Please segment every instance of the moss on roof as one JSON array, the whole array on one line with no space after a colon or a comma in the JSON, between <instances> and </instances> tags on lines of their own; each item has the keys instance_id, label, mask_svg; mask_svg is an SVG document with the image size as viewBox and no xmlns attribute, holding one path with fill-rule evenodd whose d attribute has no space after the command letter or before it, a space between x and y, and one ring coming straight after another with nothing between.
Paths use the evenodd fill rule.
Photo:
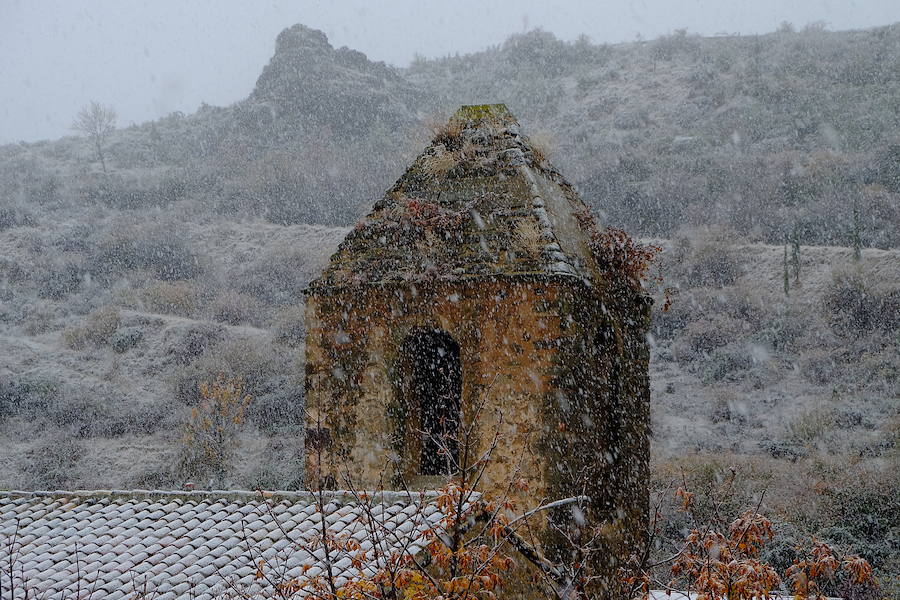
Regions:
<instances>
[{"instance_id":1,"label":"moss on roof","mask_svg":"<svg viewBox=\"0 0 900 600\"><path fill-rule=\"evenodd\" d=\"M484 119L490 119L498 121L502 121L515 122L515 118L510 112L505 104L483 104L479 105L462 105L451 118L453 121L472 121Z\"/></svg>"}]
</instances>

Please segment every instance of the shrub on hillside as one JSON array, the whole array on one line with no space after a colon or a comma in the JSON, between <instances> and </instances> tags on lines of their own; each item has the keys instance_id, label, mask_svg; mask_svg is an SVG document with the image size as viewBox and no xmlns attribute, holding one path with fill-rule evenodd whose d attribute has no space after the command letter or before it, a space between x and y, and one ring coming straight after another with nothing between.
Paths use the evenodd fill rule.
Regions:
<instances>
[{"instance_id":1,"label":"shrub on hillside","mask_svg":"<svg viewBox=\"0 0 900 600\"><path fill-rule=\"evenodd\" d=\"M191 317L195 316L201 304L201 293L197 285L191 281L152 281L139 294L146 310L150 312Z\"/></svg>"},{"instance_id":2,"label":"shrub on hillside","mask_svg":"<svg viewBox=\"0 0 900 600\"><path fill-rule=\"evenodd\" d=\"M209 350L216 346L224 339L224 329L220 326L211 324L199 323L175 332L176 338L169 343L167 351L168 357L167 362L173 362L179 366L188 366Z\"/></svg>"},{"instance_id":3,"label":"shrub on hillside","mask_svg":"<svg viewBox=\"0 0 900 600\"><path fill-rule=\"evenodd\" d=\"M79 191L82 198L91 203L99 203L111 208L128 210L157 207L162 207L185 198L189 188L185 176L179 172L171 171L162 176L144 180L118 175L96 174L81 183Z\"/></svg>"},{"instance_id":4,"label":"shrub on hillside","mask_svg":"<svg viewBox=\"0 0 900 600\"><path fill-rule=\"evenodd\" d=\"M742 272L738 259L730 245L739 238L737 234L721 229L708 229L680 233L673 242L674 247L667 265L674 279L686 287L722 287L732 285Z\"/></svg>"},{"instance_id":5,"label":"shrub on hillside","mask_svg":"<svg viewBox=\"0 0 900 600\"><path fill-rule=\"evenodd\" d=\"M151 399L135 402L123 402L118 399L100 397L94 392L86 393L83 389L64 388L55 380L7 376L0 379L0 422L15 416L31 423L65 432L69 438L84 438L102 436L117 436L125 434L148 434L163 428L171 427L178 414L178 407L169 401Z\"/></svg>"},{"instance_id":6,"label":"shrub on hillside","mask_svg":"<svg viewBox=\"0 0 900 600\"><path fill-rule=\"evenodd\" d=\"M699 360L694 366L701 378L705 383L742 380L755 363L754 356L746 344L738 343L718 348L707 354L702 355Z\"/></svg>"},{"instance_id":7,"label":"shrub on hillside","mask_svg":"<svg viewBox=\"0 0 900 600\"><path fill-rule=\"evenodd\" d=\"M173 384L175 399L190 406L196 405L201 399L199 385L206 381L213 381L222 374L227 378L240 378L244 383L247 393L255 397L267 391L267 381L281 376L288 368L286 358L274 350L269 340L258 339L235 339L223 341L205 349L195 360L183 367L176 373Z\"/></svg>"},{"instance_id":8,"label":"shrub on hillside","mask_svg":"<svg viewBox=\"0 0 900 600\"><path fill-rule=\"evenodd\" d=\"M48 405L44 414L36 414L34 418L42 419L66 432L70 436L76 438L86 438L99 436L106 433L110 415L102 401L94 395L86 395L83 391L65 390L56 396Z\"/></svg>"},{"instance_id":9,"label":"shrub on hillside","mask_svg":"<svg viewBox=\"0 0 900 600\"><path fill-rule=\"evenodd\" d=\"M790 440L801 445L813 445L831 431L835 424L835 416L834 411L826 407L821 407L804 412L796 416L788 425L788 436Z\"/></svg>"},{"instance_id":10,"label":"shrub on hillside","mask_svg":"<svg viewBox=\"0 0 900 600\"><path fill-rule=\"evenodd\" d=\"M823 494L827 504L827 515L822 515L832 521L818 533L821 537L851 549L882 569L884 573L897 573L900 568L900 523L896 517L900 509L900 498L896 492L900 483L899 471L895 470L886 472L863 472L843 477L839 482L824 489Z\"/></svg>"},{"instance_id":11,"label":"shrub on hillside","mask_svg":"<svg viewBox=\"0 0 900 600\"><path fill-rule=\"evenodd\" d=\"M166 281L191 279L203 272L198 258L184 236L171 227L157 226L149 228L135 228L128 230L116 230L93 248L89 259L90 271L97 277L108 280L130 270L144 269L153 272L157 278Z\"/></svg>"},{"instance_id":12,"label":"shrub on hillside","mask_svg":"<svg viewBox=\"0 0 900 600\"><path fill-rule=\"evenodd\" d=\"M675 339L673 346L673 356L681 362L689 362L743 337L745 329L744 323L726 316L716 315L711 318L695 321L688 324Z\"/></svg>"},{"instance_id":13,"label":"shrub on hillside","mask_svg":"<svg viewBox=\"0 0 900 600\"><path fill-rule=\"evenodd\" d=\"M64 252L72 252L85 253L90 250L90 239L93 231L90 225L83 223L78 223L61 229L56 233L53 242L54 246Z\"/></svg>"},{"instance_id":14,"label":"shrub on hillside","mask_svg":"<svg viewBox=\"0 0 900 600\"><path fill-rule=\"evenodd\" d=\"M24 471L30 477L29 488L40 490L54 490L67 488L67 483L74 478L73 471L84 454L84 449L80 444L69 436L55 435L36 447L26 452L27 464Z\"/></svg>"},{"instance_id":15,"label":"shrub on hillside","mask_svg":"<svg viewBox=\"0 0 900 600\"><path fill-rule=\"evenodd\" d=\"M33 171L26 173L23 182L23 189L25 197L28 202L43 205L54 203L59 200L59 192L62 187L62 183L59 177L53 173L44 173Z\"/></svg>"},{"instance_id":16,"label":"shrub on hillside","mask_svg":"<svg viewBox=\"0 0 900 600\"><path fill-rule=\"evenodd\" d=\"M143 338L144 333L142 329L138 327L130 327L118 330L110 337L110 345L115 352L122 354L133 348L139 344Z\"/></svg>"},{"instance_id":17,"label":"shrub on hillside","mask_svg":"<svg viewBox=\"0 0 900 600\"><path fill-rule=\"evenodd\" d=\"M63 336L66 346L74 350L84 349L88 344L99 346L109 344L112 337L121 324L121 320L117 309L109 306L98 309L87 316L84 320L82 325L68 328L64 331Z\"/></svg>"},{"instance_id":18,"label":"shrub on hillside","mask_svg":"<svg viewBox=\"0 0 900 600\"><path fill-rule=\"evenodd\" d=\"M36 415L46 412L48 406L54 402L59 395L58 384L48 379L16 377L10 374L0 376L0 421L15 416L21 416L29 419Z\"/></svg>"},{"instance_id":19,"label":"shrub on hillside","mask_svg":"<svg viewBox=\"0 0 900 600\"><path fill-rule=\"evenodd\" d=\"M287 306L277 312L274 318L273 329L276 342L292 347L298 347L304 343L306 334L305 325L305 310L304 306Z\"/></svg>"},{"instance_id":20,"label":"shrub on hillside","mask_svg":"<svg viewBox=\"0 0 900 600\"><path fill-rule=\"evenodd\" d=\"M25 282L32 276L31 272L27 269L18 261L4 257L0 257L0 274L7 282L12 284Z\"/></svg>"},{"instance_id":21,"label":"shrub on hillside","mask_svg":"<svg viewBox=\"0 0 900 600\"><path fill-rule=\"evenodd\" d=\"M258 325L262 320L263 308L259 300L247 294L230 290L226 290L213 298L210 304L211 318L216 321L227 323L231 325L239 325L248 323Z\"/></svg>"},{"instance_id":22,"label":"shrub on hillside","mask_svg":"<svg viewBox=\"0 0 900 600\"><path fill-rule=\"evenodd\" d=\"M306 250L292 244L273 247L258 259L244 266L237 275L238 291L257 298L271 305L293 305L302 299L304 289L315 275L315 267Z\"/></svg>"},{"instance_id":23,"label":"shrub on hillside","mask_svg":"<svg viewBox=\"0 0 900 600\"><path fill-rule=\"evenodd\" d=\"M37 286L38 297L54 300L60 300L79 289L83 279L83 270L79 263L72 260L58 259L51 261L42 268L38 269L35 275Z\"/></svg>"},{"instance_id":24,"label":"shrub on hillside","mask_svg":"<svg viewBox=\"0 0 900 600\"><path fill-rule=\"evenodd\" d=\"M278 489L285 490L304 489L303 471L304 455L303 435L300 433L295 435L287 435L270 438L267 442L267 446L264 454L268 458L264 463L258 464L249 476L249 489L260 489L269 490Z\"/></svg>"},{"instance_id":25,"label":"shrub on hillside","mask_svg":"<svg viewBox=\"0 0 900 600\"><path fill-rule=\"evenodd\" d=\"M746 400L742 398L740 394L732 389L727 388L718 392L713 399L712 410L710 415L712 422L717 423L732 422L739 423L743 423L747 421L748 411Z\"/></svg>"},{"instance_id":26,"label":"shrub on hillside","mask_svg":"<svg viewBox=\"0 0 900 600\"><path fill-rule=\"evenodd\" d=\"M177 470L186 478L205 478L211 475L217 485L222 485L226 474L232 463L232 457L238 442L238 434L244 423L244 414L253 397L245 393L243 381L237 377L227 378L220 374L215 380L199 382L198 387L199 398L183 428L183 442Z\"/></svg>"},{"instance_id":27,"label":"shrub on hillside","mask_svg":"<svg viewBox=\"0 0 900 600\"><path fill-rule=\"evenodd\" d=\"M776 350L784 350L797 351L805 346L804 340L813 338L817 333L821 332L821 325L807 307L792 302L788 302L782 305L772 307L760 331L755 335L755 339Z\"/></svg>"},{"instance_id":28,"label":"shrub on hillside","mask_svg":"<svg viewBox=\"0 0 900 600\"><path fill-rule=\"evenodd\" d=\"M809 381L818 385L826 385L832 381L839 366L833 353L819 348L814 348L800 355L799 363L800 373Z\"/></svg>"},{"instance_id":29,"label":"shrub on hillside","mask_svg":"<svg viewBox=\"0 0 900 600\"><path fill-rule=\"evenodd\" d=\"M28 211L20 207L11 205L0 206L0 231L12 228L34 225L35 221L34 216Z\"/></svg>"},{"instance_id":30,"label":"shrub on hillside","mask_svg":"<svg viewBox=\"0 0 900 600\"><path fill-rule=\"evenodd\" d=\"M876 330L895 333L900 327L900 289L881 290L874 275L858 270L843 270L834 272L832 281L824 294L824 305L830 312L829 316L835 329L845 335L857 337Z\"/></svg>"},{"instance_id":31,"label":"shrub on hillside","mask_svg":"<svg viewBox=\"0 0 900 600\"><path fill-rule=\"evenodd\" d=\"M29 336L36 336L45 333L54 329L54 321L57 311L56 307L51 303L44 301L40 301L29 304L25 309L25 317L23 327L25 334Z\"/></svg>"},{"instance_id":32,"label":"shrub on hillside","mask_svg":"<svg viewBox=\"0 0 900 600\"><path fill-rule=\"evenodd\" d=\"M304 427L306 422L303 385L286 376L276 375L266 379L256 386L259 394L254 397L254 401L248 408L247 417L262 430L272 434L278 434L297 435Z\"/></svg>"}]
</instances>

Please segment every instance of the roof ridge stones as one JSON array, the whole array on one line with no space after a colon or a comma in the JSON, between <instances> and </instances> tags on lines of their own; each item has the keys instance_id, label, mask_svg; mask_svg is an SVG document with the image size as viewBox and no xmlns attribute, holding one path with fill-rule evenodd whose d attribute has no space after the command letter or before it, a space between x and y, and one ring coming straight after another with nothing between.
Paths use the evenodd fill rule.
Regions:
<instances>
[{"instance_id":1,"label":"roof ridge stones","mask_svg":"<svg viewBox=\"0 0 900 600\"><path fill-rule=\"evenodd\" d=\"M557 275L572 276L583 280L589 286L590 280L578 272L570 257L563 252L558 240L556 232L547 212L544 201L538 188L534 175L528 167L524 165L520 167L528 182L532 195L532 202L533 212L541 228L541 239L546 242L545 252L549 260L547 267L550 272Z\"/></svg>"}]
</instances>

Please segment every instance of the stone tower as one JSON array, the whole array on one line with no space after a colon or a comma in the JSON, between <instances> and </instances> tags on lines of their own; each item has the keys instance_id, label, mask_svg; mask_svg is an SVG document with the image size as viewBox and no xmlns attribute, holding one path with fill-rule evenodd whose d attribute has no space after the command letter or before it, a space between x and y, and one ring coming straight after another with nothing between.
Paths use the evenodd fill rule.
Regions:
<instances>
[{"instance_id":1,"label":"stone tower","mask_svg":"<svg viewBox=\"0 0 900 600\"><path fill-rule=\"evenodd\" d=\"M306 403L310 415L307 474L338 486L345 468L359 488L407 485L412 488L435 486L452 473L461 449L452 434L473 424L478 445L487 446L499 427L500 440L483 483L488 489L504 487L514 471L527 481L534 502L587 494L587 519L604 526L611 557L621 556L643 531L647 510L649 390L647 332L650 301L637 284L623 281L596 251L597 229L576 192L520 131L519 125L503 104L461 107L407 171L342 242L324 272L307 290ZM545 533L545 544L552 554L553 535ZM553 519L571 518L569 507Z\"/></svg>"}]
</instances>

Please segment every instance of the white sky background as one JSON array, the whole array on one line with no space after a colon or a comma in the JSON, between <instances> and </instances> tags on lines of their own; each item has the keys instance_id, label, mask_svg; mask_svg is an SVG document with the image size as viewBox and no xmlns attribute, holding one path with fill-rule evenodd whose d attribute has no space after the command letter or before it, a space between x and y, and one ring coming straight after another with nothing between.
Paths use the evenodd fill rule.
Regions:
<instances>
[{"instance_id":1,"label":"white sky background","mask_svg":"<svg viewBox=\"0 0 900 600\"><path fill-rule=\"evenodd\" d=\"M406 66L415 52L431 57L476 51L503 41L511 34L539 26L569 41L584 32L595 42L619 42L653 38L680 28L705 35L721 33L763 33L775 30L783 20L798 26L823 20L831 30L854 29L900 22L900 0L568 0L329 0L0 0L0 143L60 137L71 133L69 127L79 107L94 99L117 109L120 127L154 119L176 110L193 113L202 101L223 106L247 96L274 50L275 37L282 29L298 22L325 31L334 47L348 46L366 53L370 59Z\"/></svg>"}]
</instances>

